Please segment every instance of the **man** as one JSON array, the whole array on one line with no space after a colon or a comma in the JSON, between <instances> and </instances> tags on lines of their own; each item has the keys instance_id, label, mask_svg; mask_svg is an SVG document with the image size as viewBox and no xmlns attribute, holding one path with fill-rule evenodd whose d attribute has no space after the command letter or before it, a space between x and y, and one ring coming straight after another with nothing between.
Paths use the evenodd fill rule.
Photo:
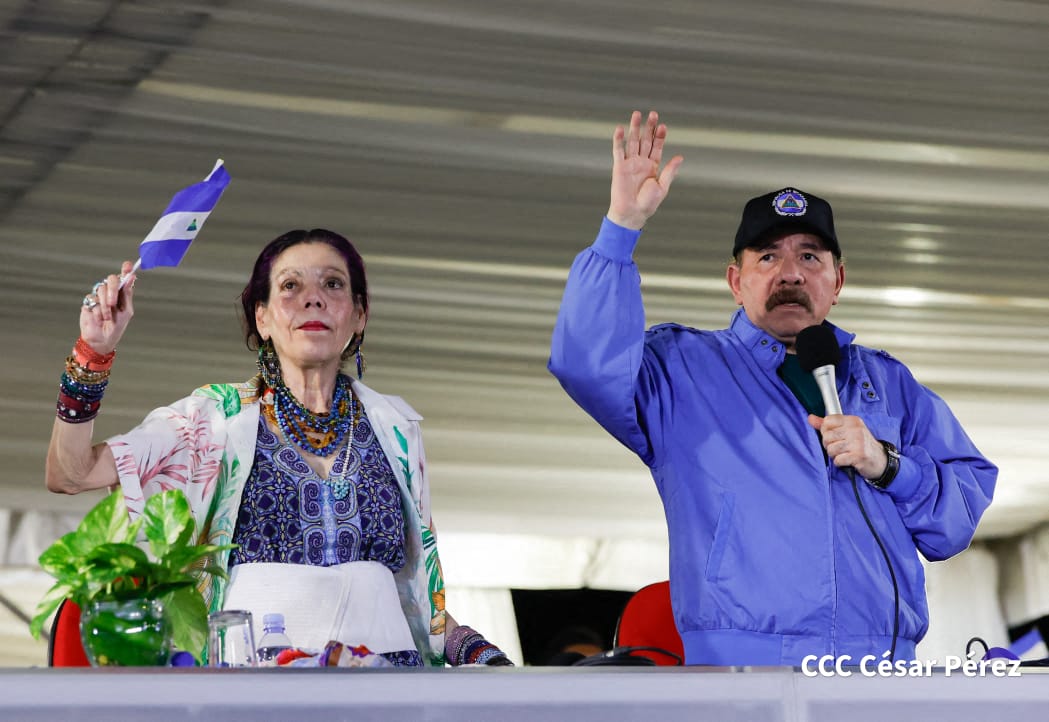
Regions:
<instances>
[{"instance_id":1,"label":"man","mask_svg":"<svg viewBox=\"0 0 1049 722\"><path fill-rule=\"evenodd\" d=\"M708 332L668 323L645 331L638 270L630 258L643 226L663 201L683 160L679 155L660 167L667 130L653 111L644 123L635 111L627 134L618 126L614 134L611 204L595 243L574 260L554 333L549 368L576 402L649 466L663 502L668 526L672 601L688 664L739 665L797 665L808 654L849 657L854 665L866 654L911 660L929 622L919 550L928 560L943 560L965 549L993 493L998 470L978 452L944 402L888 354L851 343L854 336L824 321L844 285L845 270L829 204L798 189L782 189L746 203L726 278L738 308L727 329ZM816 381L796 363L795 339L804 328L821 324L829 329L842 354L836 370L843 414L826 415Z\"/></svg>"}]
</instances>

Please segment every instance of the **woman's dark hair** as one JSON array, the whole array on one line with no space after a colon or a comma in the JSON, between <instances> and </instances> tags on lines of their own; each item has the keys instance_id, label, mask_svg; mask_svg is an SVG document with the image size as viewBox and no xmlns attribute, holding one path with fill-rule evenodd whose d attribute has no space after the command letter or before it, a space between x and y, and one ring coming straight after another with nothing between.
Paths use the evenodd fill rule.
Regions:
<instances>
[{"instance_id":1,"label":"woman's dark hair","mask_svg":"<svg viewBox=\"0 0 1049 722\"><path fill-rule=\"evenodd\" d=\"M342 236L326 229L317 228L310 230L293 230L285 233L267 244L256 259L250 279L240 295L246 343L249 349L257 350L262 342L255 319L255 308L260 303L267 304L269 300L272 265L276 258L288 248L305 243L324 243L333 248L346 261L355 304L368 316L369 300L365 267L361 255L349 240ZM355 344L351 344L346 353L351 353Z\"/></svg>"}]
</instances>

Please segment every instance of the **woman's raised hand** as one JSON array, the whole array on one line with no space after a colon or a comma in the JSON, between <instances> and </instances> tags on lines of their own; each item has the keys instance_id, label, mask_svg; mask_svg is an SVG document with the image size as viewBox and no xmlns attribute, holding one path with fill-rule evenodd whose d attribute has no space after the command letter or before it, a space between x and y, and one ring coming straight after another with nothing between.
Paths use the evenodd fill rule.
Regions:
<instances>
[{"instance_id":1,"label":"woman's raised hand","mask_svg":"<svg viewBox=\"0 0 1049 722\"><path fill-rule=\"evenodd\" d=\"M613 136L613 164L610 207L607 215L610 220L619 225L633 229L640 229L655 212L666 196L683 160L682 156L674 156L661 170L662 156L667 130L665 124L659 124L656 111L649 112L646 122L642 125L640 111L634 111L631 116L629 131L625 132L623 126L617 126Z\"/></svg>"},{"instance_id":2,"label":"woman's raised hand","mask_svg":"<svg viewBox=\"0 0 1049 722\"><path fill-rule=\"evenodd\" d=\"M80 328L81 338L95 351L100 354L106 354L114 350L122 337L133 315L133 306L132 301L135 276L130 276L121 289L121 279L126 277L132 272L133 264L126 260L122 265L120 275L112 274L97 283L83 299L80 316Z\"/></svg>"}]
</instances>

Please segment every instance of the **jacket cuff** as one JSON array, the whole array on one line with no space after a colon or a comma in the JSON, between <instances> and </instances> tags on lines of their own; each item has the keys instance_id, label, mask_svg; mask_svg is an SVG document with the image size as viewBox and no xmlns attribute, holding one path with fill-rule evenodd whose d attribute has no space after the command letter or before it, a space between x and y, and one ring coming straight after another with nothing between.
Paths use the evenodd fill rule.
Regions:
<instances>
[{"instance_id":1,"label":"jacket cuff","mask_svg":"<svg viewBox=\"0 0 1049 722\"><path fill-rule=\"evenodd\" d=\"M917 493L922 480L921 466L915 461L901 455L899 470L895 478L885 491L897 502L907 502Z\"/></svg>"},{"instance_id":2,"label":"jacket cuff","mask_svg":"<svg viewBox=\"0 0 1049 722\"><path fill-rule=\"evenodd\" d=\"M591 248L600 255L610 260L626 263L632 262L632 253L641 234L640 230L629 229L616 224L605 217L596 239Z\"/></svg>"}]
</instances>

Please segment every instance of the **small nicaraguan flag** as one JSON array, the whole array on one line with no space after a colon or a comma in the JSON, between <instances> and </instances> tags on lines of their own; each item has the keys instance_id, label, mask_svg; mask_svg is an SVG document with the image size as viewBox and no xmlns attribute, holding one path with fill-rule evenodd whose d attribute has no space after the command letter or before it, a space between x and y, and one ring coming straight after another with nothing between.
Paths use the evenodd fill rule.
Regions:
<instances>
[{"instance_id":1,"label":"small nicaraguan flag","mask_svg":"<svg viewBox=\"0 0 1049 722\"><path fill-rule=\"evenodd\" d=\"M159 266L178 266L195 237L215 206L231 179L220 158L211 172L203 181L187 187L175 194L161 217L139 246L140 268L144 270Z\"/></svg>"}]
</instances>

